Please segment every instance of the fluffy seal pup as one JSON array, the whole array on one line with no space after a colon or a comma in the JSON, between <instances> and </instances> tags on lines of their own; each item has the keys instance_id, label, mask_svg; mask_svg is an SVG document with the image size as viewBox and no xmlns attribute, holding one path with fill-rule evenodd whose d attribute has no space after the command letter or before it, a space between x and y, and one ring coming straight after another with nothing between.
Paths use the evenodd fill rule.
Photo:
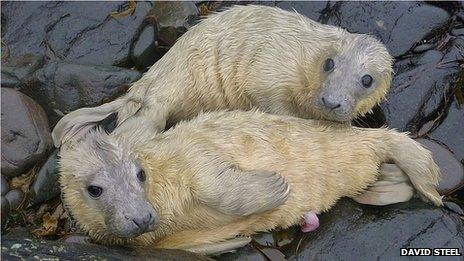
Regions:
<instances>
[{"instance_id":1,"label":"fluffy seal pup","mask_svg":"<svg viewBox=\"0 0 464 261\"><path fill-rule=\"evenodd\" d=\"M347 123L353 118L369 112L373 106L383 99L390 86L392 70L392 58L383 44L371 36L351 33L338 27L320 24L294 12L285 11L278 8L261 6L234 6L228 10L212 15L187 31L165 55L139 80L133 84L129 92L119 99L95 108L85 108L69 113L58 123L53 132L54 143L58 146L81 130L85 130L112 113L117 112L119 124L136 115L145 115L152 123L151 127L159 131L180 121L194 117L201 111L213 111L223 109L234 109L247 110L255 107L267 113L295 116L302 118L323 119Z\"/></svg>"},{"instance_id":2,"label":"fluffy seal pup","mask_svg":"<svg viewBox=\"0 0 464 261\"><path fill-rule=\"evenodd\" d=\"M421 196L437 205L442 205L441 199L435 188L439 177L439 170L432 158L431 153L406 135L393 130L356 128L341 124L283 116L272 115L252 110L248 111L215 112L203 114L188 122L182 122L164 133L151 135L144 130L143 121L139 121L131 134L126 132L107 134L98 130L92 131L80 140L69 143L62 148L60 164L60 182L63 194L63 201L80 225L92 238L105 243L148 245L167 248L181 248L199 251L203 245L222 241L240 234L247 235L280 227L285 228L302 222L304 214L310 210L317 214L326 211L344 196L352 197L358 195L377 180L381 162L391 161L403 169Z\"/></svg>"},{"instance_id":3,"label":"fluffy seal pup","mask_svg":"<svg viewBox=\"0 0 464 261\"><path fill-rule=\"evenodd\" d=\"M181 120L190 119L202 111L211 111L223 109L235 109L246 110L256 108L269 113L307 118L346 122L371 110L373 106L383 99L390 86L392 70L392 58L383 44L371 36L351 33L338 27L317 23L298 13L285 11L278 8L252 5L248 6L235 6L225 11L209 16L184 34L174 45L139 81L135 82L128 93L119 99L95 108L83 108L70 113L62 118L51 133L56 147L72 138L77 138L110 114L117 112L119 124L136 116L145 116L145 120L151 122L146 127L159 132ZM382 205L409 200L412 195L410 187L391 184L386 181L382 191L374 189L359 201L364 203ZM132 125L126 124L128 133L132 131ZM393 176L388 171L381 176Z\"/></svg>"}]
</instances>

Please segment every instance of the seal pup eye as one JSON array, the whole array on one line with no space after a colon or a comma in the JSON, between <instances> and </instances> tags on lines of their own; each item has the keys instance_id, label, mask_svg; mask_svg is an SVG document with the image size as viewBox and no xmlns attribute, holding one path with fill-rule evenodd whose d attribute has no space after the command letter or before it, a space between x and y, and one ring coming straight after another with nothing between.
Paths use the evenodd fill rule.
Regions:
<instances>
[{"instance_id":1,"label":"seal pup eye","mask_svg":"<svg viewBox=\"0 0 464 261\"><path fill-rule=\"evenodd\" d=\"M139 181L144 182L146 179L146 175L144 171L145 170L141 170L137 173L137 177Z\"/></svg>"},{"instance_id":2,"label":"seal pup eye","mask_svg":"<svg viewBox=\"0 0 464 261\"><path fill-rule=\"evenodd\" d=\"M361 79L362 85L366 88L367 88L371 87L373 80L373 78L369 75L365 74L367 75L364 75Z\"/></svg>"},{"instance_id":3,"label":"seal pup eye","mask_svg":"<svg viewBox=\"0 0 464 261\"><path fill-rule=\"evenodd\" d=\"M96 198L100 197L103 191L102 187L96 186L91 185L87 187L87 190L91 197Z\"/></svg>"},{"instance_id":4,"label":"seal pup eye","mask_svg":"<svg viewBox=\"0 0 464 261\"><path fill-rule=\"evenodd\" d=\"M329 58L327 59L326 60L323 67L324 71L328 72L332 70L334 67L334 63L333 59Z\"/></svg>"}]
</instances>

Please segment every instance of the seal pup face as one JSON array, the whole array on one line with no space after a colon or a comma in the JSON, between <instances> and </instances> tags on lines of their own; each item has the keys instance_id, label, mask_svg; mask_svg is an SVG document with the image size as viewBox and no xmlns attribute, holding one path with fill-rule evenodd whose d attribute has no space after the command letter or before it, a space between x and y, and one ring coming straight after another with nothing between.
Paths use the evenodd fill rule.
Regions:
<instances>
[{"instance_id":1,"label":"seal pup face","mask_svg":"<svg viewBox=\"0 0 464 261\"><path fill-rule=\"evenodd\" d=\"M342 122L349 121L358 116L366 114L368 112L385 97L391 83L392 65L392 58L384 45L372 37L367 35L350 34L332 46L319 60L318 64L321 85L315 94L312 102L322 118L335 121Z\"/></svg>"},{"instance_id":2,"label":"seal pup face","mask_svg":"<svg viewBox=\"0 0 464 261\"><path fill-rule=\"evenodd\" d=\"M147 199L148 188L146 184L149 178L134 156L114 137L99 130L95 130L86 135L84 139L63 149L61 153L60 165L61 169L60 181L63 193L63 200L84 230L99 237L108 233L119 238L132 238L154 229L155 225L159 222L159 218L151 203Z\"/></svg>"}]
</instances>

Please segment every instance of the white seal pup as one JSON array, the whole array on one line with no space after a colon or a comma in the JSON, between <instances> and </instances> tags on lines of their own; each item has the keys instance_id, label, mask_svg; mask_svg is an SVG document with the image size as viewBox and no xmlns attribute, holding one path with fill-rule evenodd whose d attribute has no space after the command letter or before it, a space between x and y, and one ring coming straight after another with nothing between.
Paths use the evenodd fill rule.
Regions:
<instances>
[{"instance_id":1,"label":"white seal pup","mask_svg":"<svg viewBox=\"0 0 464 261\"><path fill-rule=\"evenodd\" d=\"M92 131L83 138L66 144L60 153L60 182L63 194L63 201L83 229L98 242L143 245L151 245L156 247L204 250L202 246L226 240L240 234L247 235L276 228L283 228L302 223L302 218L310 209L315 215L328 210L343 196L353 197L361 193L378 179L380 163L390 160L404 170L421 196L437 205L442 205L441 199L436 190L439 174L439 170L429 151L403 133L383 128L377 129L356 128L334 123L268 114L256 111L206 112L188 122L181 122L166 132L155 135L146 133L143 120L138 122L132 133L127 132L107 134L98 130Z\"/></svg>"}]
</instances>

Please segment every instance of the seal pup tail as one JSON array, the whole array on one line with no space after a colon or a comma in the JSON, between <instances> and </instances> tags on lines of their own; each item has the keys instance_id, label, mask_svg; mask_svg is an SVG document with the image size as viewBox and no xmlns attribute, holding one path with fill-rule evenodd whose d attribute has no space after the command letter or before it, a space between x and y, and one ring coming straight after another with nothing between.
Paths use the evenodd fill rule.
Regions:
<instances>
[{"instance_id":1,"label":"seal pup tail","mask_svg":"<svg viewBox=\"0 0 464 261\"><path fill-rule=\"evenodd\" d=\"M389 159L393 161L408 177L422 199L430 201L436 205L441 206L443 205L441 197L436 189L440 178L440 172L439 168L433 159L431 152L423 147L420 143L416 142L405 133L400 133L393 130L388 130L389 136L387 154Z\"/></svg>"}]
</instances>

